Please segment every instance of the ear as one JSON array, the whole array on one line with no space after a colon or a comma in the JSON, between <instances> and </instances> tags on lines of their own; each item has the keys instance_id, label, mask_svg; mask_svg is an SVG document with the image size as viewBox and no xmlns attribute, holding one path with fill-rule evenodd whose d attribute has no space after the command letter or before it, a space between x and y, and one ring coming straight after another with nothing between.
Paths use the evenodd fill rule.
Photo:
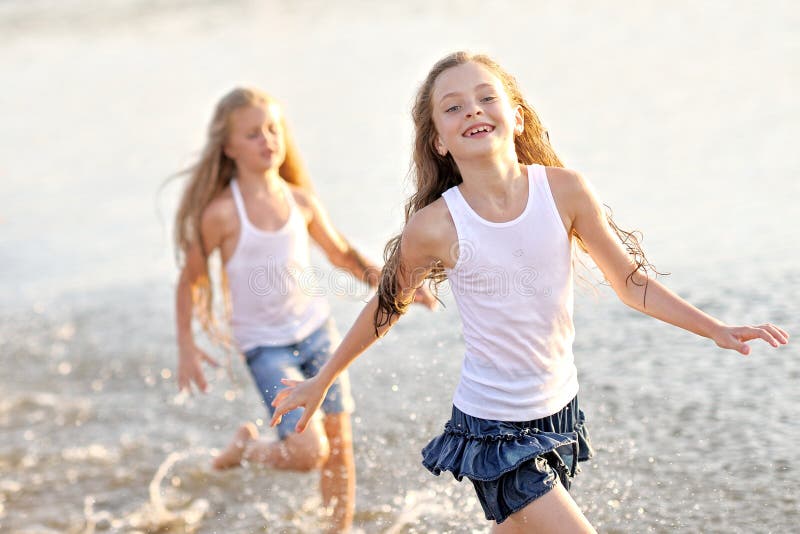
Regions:
<instances>
[{"instance_id":1,"label":"ear","mask_svg":"<svg viewBox=\"0 0 800 534\"><path fill-rule=\"evenodd\" d=\"M444 157L447 155L448 151L444 144L439 136L436 137L435 146L436 150L440 156Z\"/></svg>"},{"instance_id":2,"label":"ear","mask_svg":"<svg viewBox=\"0 0 800 534\"><path fill-rule=\"evenodd\" d=\"M232 160L235 160L235 152L231 149L227 143L222 146L223 154L224 152L225 156Z\"/></svg>"},{"instance_id":3,"label":"ear","mask_svg":"<svg viewBox=\"0 0 800 534\"><path fill-rule=\"evenodd\" d=\"M524 130L524 119L522 113L522 108L518 105L515 109L515 125L514 132L515 136L521 135Z\"/></svg>"}]
</instances>

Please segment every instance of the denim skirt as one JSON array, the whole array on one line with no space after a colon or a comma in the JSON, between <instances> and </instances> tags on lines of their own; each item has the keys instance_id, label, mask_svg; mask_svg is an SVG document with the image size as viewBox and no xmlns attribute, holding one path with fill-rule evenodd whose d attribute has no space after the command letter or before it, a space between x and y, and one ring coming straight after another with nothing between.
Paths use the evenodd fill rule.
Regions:
<instances>
[{"instance_id":1,"label":"denim skirt","mask_svg":"<svg viewBox=\"0 0 800 534\"><path fill-rule=\"evenodd\" d=\"M423 465L437 477L442 471L450 471L457 480L467 477L472 482L487 519L501 523L509 516L546 493L555 486L558 480L569 491L572 479L578 471L577 462L589 460L594 454L585 424L585 418L576 398L554 415L532 421L518 422L487 420L468 415L453 406L451 419L445 424L444 432L432 440L422 451Z\"/></svg>"}]
</instances>

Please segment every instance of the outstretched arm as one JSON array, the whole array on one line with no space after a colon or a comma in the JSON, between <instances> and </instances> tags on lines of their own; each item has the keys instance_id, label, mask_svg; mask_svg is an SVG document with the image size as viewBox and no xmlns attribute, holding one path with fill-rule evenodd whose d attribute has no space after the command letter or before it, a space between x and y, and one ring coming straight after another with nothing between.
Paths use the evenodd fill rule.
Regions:
<instances>
[{"instance_id":1,"label":"outstretched arm","mask_svg":"<svg viewBox=\"0 0 800 534\"><path fill-rule=\"evenodd\" d=\"M305 407L304 413L298 422L296 432L302 432L313 414L320 406L328 389L342 371L380 337L384 335L399 318L399 314L392 316L388 323L378 328L376 336L375 315L378 305L378 296L374 295L366 305L328 362L322 367L317 375L306 381L281 380L287 387L278 393L272 404L275 408L275 413L271 422L272 426L278 424L284 414L299 407ZM425 225L417 224L412 220L406 227L403 234L400 260L402 268L398 270L397 279L402 295L411 300L437 260L430 252L431 235Z\"/></svg>"},{"instance_id":2,"label":"outstretched arm","mask_svg":"<svg viewBox=\"0 0 800 534\"><path fill-rule=\"evenodd\" d=\"M635 263L609 225L602 206L590 185L583 177L572 171L561 170L562 177L570 182L568 208L571 212L573 228L585 244L590 255L618 296L625 304L641 312L704 337L711 338L719 347L736 350L745 355L749 354L751 348L744 342L759 338L775 347L788 342L789 334L782 329L770 323L754 326L730 326L691 305L655 279L637 270L629 280L628 276L636 269Z\"/></svg>"},{"instance_id":3,"label":"outstretched arm","mask_svg":"<svg viewBox=\"0 0 800 534\"><path fill-rule=\"evenodd\" d=\"M380 278L380 268L362 255L344 238L332 224L326 211L314 194L306 190L294 190L295 198L307 210L308 230L311 237L322 249L331 263L335 266L346 270L359 280L368 284L372 287L376 287Z\"/></svg>"},{"instance_id":4,"label":"outstretched arm","mask_svg":"<svg viewBox=\"0 0 800 534\"><path fill-rule=\"evenodd\" d=\"M308 226L310 236L317 242L333 265L346 270L359 280L375 288L380 281L381 269L364 256L347 241L333 225L325 209L316 197L308 191L300 191L298 200L306 205L310 213L310 219ZM427 288L423 288L415 294L415 301L424 305L431 309L436 307L437 301Z\"/></svg>"}]
</instances>

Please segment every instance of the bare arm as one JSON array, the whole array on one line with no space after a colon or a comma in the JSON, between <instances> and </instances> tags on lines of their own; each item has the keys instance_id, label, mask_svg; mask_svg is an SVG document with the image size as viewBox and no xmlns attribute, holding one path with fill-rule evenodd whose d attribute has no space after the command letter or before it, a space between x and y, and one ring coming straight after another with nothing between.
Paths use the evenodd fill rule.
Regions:
<instances>
[{"instance_id":1,"label":"bare arm","mask_svg":"<svg viewBox=\"0 0 800 534\"><path fill-rule=\"evenodd\" d=\"M622 302L643 313L701 336L712 339L719 347L737 350L744 355L749 354L750 348L745 342L759 337L775 347L788 342L788 334L778 327L769 323L757 326L729 326L695 307L671 291L658 281L639 271L635 272L631 280L626 279L637 266L607 222L605 213L590 184L577 173L561 170L561 178L571 181L568 206L572 216L573 228L585 243L589 253Z\"/></svg>"},{"instance_id":2,"label":"bare arm","mask_svg":"<svg viewBox=\"0 0 800 534\"><path fill-rule=\"evenodd\" d=\"M320 245L331 263L335 266L346 270L359 280L374 288L378 286L381 275L381 269L364 256L350 244L332 224L328 215L321 203L314 195L306 191L300 191L298 200L305 203L311 214L311 219L308 226L310 236ZM427 287L423 287L414 294L414 302L424 305L430 309L436 309L438 302Z\"/></svg>"},{"instance_id":3,"label":"bare arm","mask_svg":"<svg viewBox=\"0 0 800 534\"><path fill-rule=\"evenodd\" d=\"M193 310L192 291L196 283L204 277L208 277L206 262L198 243L193 243L185 253L185 262L177 283L175 299L176 313L176 334L179 352L177 377L179 390L191 390L191 384L195 383L198 389L204 392L208 389L202 367L202 362L206 362L214 366L219 365L216 361L196 346L191 327ZM222 226L216 218L213 210L207 210L202 217L201 226L201 231L206 249L212 251L220 245L223 235Z\"/></svg>"},{"instance_id":4,"label":"bare arm","mask_svg":"<svg viewBox=\"0 0 800 534\"><path fill-rule=\"evenodd\" d=\"M326 211L319 201L313 194L304 191L302 200L311 213L311 219L308 225L309 234L319 245L325 253L329 260L334 266L347 270L357 279L373 287L377 287L380 277L380 268L362 255L344 238L332 224Z\"/></svg>"},{"instance_id":5,"label":"bare arm","mask_svg":"<svg viewBox=\"0 0 800 534\"><path fill-rule=\"evenodd\" d=\"M335 352L315 377L303 382L285 379L283 381L287 388L279 392L272 404L276 408L271 424L277 425L285 413L301 406L305 408L304 413L296 427L296 432L302 432L313 414L320 406L327 390L339 374L380 337L384 335L400 317L394 314L388 323L379 328L376 336L374 317L378 303L377 295L372 298L361 312ZM411 219L403 233L400 259L402 267L398 272L398 282L402 294L410 301L437 260L433 253L436 238L425 225Z\"/></svg>"}]
</instances>

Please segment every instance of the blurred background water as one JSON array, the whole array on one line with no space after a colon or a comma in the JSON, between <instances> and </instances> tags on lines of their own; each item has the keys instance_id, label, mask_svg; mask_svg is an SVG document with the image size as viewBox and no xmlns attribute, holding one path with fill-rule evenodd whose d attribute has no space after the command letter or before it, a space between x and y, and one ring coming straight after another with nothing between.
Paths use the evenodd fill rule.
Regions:
<instances>
[{"instance_id":1,"label":"blurred background water","mask_svg":"<svg viewBox=\"0 0 800 534\"><path fill-rule=\"evenodd\" d=\"M561 157L588 176L622 225L643 230L647 252L673 290L723 320L735 323L773 322L798 332L798 187L800 122L800 10L791 2L476 2L329 2L4 0L0 2L0 198L0 532L170 531L175 532L316 532L320 518L315 476L280 473L252 467L219 473L209 470L209 449L224 446L241 421L267 417L240 361L233 361L234 379L216 373L208 396L176 396L172 291L177 273L170 246L170 225L181 182L162 183L194 159L216 100L234 85L252 83L281 100L323 201L340 231L376 260L386 240L401 227L412 131L408 112L417 85L437 58L457 49L487 52L514 74L547 125ZM605 287L595 296L584 290L576 299L577 352L582 398L598 454L578 479L572 494L602 532L785 532L795 530L798 517L798 349L755 344L748 359L624 308ZM416 309L351 369L358 409L354 416L358 481L357 528L364 532L488 532L469 483L431 475L419 465L419 450L447 418L463 348L455 306L432 314ZM335 318L344 331L360 309L362 295L331 297Z\"/></svg>"}]
</instances>

